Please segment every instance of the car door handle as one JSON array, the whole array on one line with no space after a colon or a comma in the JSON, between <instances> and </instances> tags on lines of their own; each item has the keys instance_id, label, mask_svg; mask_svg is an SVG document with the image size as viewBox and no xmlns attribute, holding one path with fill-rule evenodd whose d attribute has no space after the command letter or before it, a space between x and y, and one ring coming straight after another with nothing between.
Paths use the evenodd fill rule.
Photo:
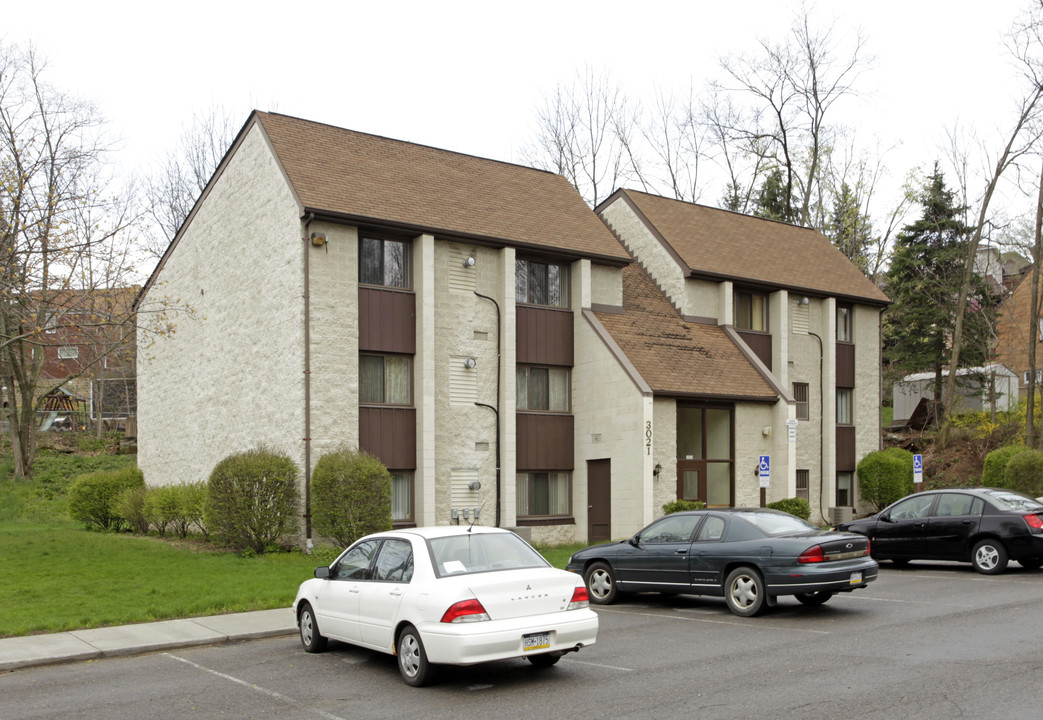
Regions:
<instances>
[{"instance_id":1,"label":"car door handle","mask_svg":"<svg viewBox=\"0 0 1043 720\"><path fill-rule=\"evenodd\" d=\"M351 586L348 588L349 592L354 593L356 594L360 592L360 590L359 586Z\"/></svg>"},{"instance_id":2,"label":"car door handle","mask_svg":"<svg viewBox=\"0 0 1043 720\"><path fill-rule=\"evenodd\" d=\"M682 548L675 550L676 554L683 555L687 553L688 552L687 548Z\"/></svg>"},{"instance_id":3,"label":"car door handle","mask_svg":"<svg viewBox=\"0 0 1043 720\"><path fill-rule=\"evenodd\" d=\"M397 588L390 591L389 595L393 597L401 597L402 595L402 591Z\"/></svg>"}]
</instances>

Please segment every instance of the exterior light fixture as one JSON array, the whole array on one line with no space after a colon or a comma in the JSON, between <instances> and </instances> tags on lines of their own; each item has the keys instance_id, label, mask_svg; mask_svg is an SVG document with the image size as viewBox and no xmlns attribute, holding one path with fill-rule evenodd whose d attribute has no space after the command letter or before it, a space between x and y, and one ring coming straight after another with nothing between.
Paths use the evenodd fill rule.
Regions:
<instances>
[{"instance_id":1,"label":"exterior light fixture","mask_svg":"<svg viewBox=\"0 0 1043 720\"><path fill-rule=\"evenodd\" d=\"M310 237L312 246L321 247L326 244L326 233L312 233Z\"/></svg>"},{"instance_id":2,"label":"exterior light fixture","mask_svg":"<svg viewBox=\"0 0 1043 720\"><path fill-rule=\"evenodd\" d=\"M798 305L802 305L806 306L809 305L810 300L809 297L805 296L798 300Z\"/></svg>"},{"instance_id":3,"label":"exterior light fixture","mask_svg":"<svg viewBox=\"0 0 1043 720\"><path fill-rule=\"evenodd\" d=\"M660 474L662 470L662 465L659 463L657 463L654 468L653 471L653 476L657 478Z\"/></svg>"},{"instance_id":4,"label":"exterior light fixture","mask_svg":"<svg viewBox=\"0 0 1043 720\"><path fill-rule=\"evenodd\" d=\"M478 491L481 487L480 481L472 481L468 483L468 489L472 491Z\"/></svg>"},{"instance_id":5,"label":"exterior light fixture","mask_svg":"<svg viewBox=\"0 0 1043 720\"><path fill-rule=\"evenodd\" d=\"M468 256L470 257L465 258L462 263L465 268L473 268L476 262L474 257Z\"/></svg>"},{"instance_id":6,"label":"exterior light fixture","mask_svg":"<svg viewBox=\"0 0 1043 720\"><path fill-rule=\"evenodd\" d=\"M476 360L470 357L465 359L464 363L464 367L468 369L472 369L476 367Z\"/></svg>"}]
</instances>

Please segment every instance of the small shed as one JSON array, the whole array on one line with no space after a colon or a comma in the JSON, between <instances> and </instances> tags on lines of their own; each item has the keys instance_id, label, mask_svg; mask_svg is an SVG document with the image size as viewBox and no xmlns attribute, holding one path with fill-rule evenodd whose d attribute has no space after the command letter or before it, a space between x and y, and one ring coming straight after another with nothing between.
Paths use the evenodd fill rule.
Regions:
<instances>
[{"instance_id":1,"label":"small shed","mask_svg":"<svg viewBox=\"0 0 1043 720\"><path fill-rule=\"evenodd\" d=\"M955 408L955 413L1009 411L1017 406L1019 398L1019 377L1004 365L996 363L982 367L962 368L958 371ZM938 399L934 397L934 373L919 373L908 375L893 385L894 425L906 425L919 403L924 399L931 401ZM943 370L943 377L947 377L947 372Z\"/></svg>"}]
</instances>

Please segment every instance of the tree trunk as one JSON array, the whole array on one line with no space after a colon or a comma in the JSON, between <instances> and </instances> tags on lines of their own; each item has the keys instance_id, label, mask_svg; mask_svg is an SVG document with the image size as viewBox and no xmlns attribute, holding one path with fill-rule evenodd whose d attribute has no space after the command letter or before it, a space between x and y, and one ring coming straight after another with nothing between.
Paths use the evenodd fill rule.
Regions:
<instances>
[{"instance_id":1,"label":"tree trunk","mask_svg":"<svg viewBox=\"0 0 1043 720\"><path fill-rule=\"evenodd\" d=\"M1029 329L1028 352L1029 369L1026 423L1026 446L1035 447L1037 438L1035 418L1037 350L1040 313L1040 290L1041 256L1043 256L1043 205L1043 170L1041 170L1039 190L1037 202L1032 255L1030 325Z\"/></svg>"}]
</instances>

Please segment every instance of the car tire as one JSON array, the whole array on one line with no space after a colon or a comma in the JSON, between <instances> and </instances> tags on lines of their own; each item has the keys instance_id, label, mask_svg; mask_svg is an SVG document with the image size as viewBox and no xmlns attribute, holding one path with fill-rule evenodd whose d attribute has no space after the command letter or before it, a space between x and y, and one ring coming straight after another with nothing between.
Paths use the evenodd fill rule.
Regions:
<instances>
[{"instance_id":1,"label":"car tire","mask_svg":"<svg viewBox=\"0 0 1043 720\"><path fill-rule=\"evenodd\" d=\"M604 562L595 562L588 567L584 575L584 579L587 587L589 600L592 604L601 605L611 604L617 597L617 585L613 570L609 564Z\"/></svg>"},{"instance_id":2,"label":"car tire","mask_svg":"<svg viewBox=\"0 0 1043 720\"><path fill-rule=\"evenodd\" d=\"M1008 554L1003 544L995 540L987 539L979 542L974 546L971 555L971 562L973 567L977 572L988 575L1000 574L1005 570L1008 563Z\"/></svg>"},{"instance_id":3,"label":"car tire","mask_svg":"<svg viewBox=\"0 0 1043 720\"><path fill-rule=\"evenodd\" d=\"M302 645L305 651L311 653L319 653L325 651L328 643L327 638L321 635L315 616L313 608L308 603L304 603L301 607L299 614L298 621L300 637Z\"/></svg>"},{"instance_id":4,"label":"car tire","mask_svg":"<svg viewBox=\"0 0 1043 720\"><path fill-rule=\"evenodd\" d=\"M741 566L731 571L727 577L724 588L725 597L729 610L736 615L743 617L751 617L760 613L765 606L765 588L763 580L759 572L754 568L747 566Z\"/></svg>"},{"instance_id":5,"label":"car tire","mask_svg":"<svg viewBox=\"0 0 1043 720\"><path fill-rule=\"evenodd\" d=\"M428 661L422 640L417 630L411 625L407 625L401 631L396 642L396 652L400 674L407 685L415 687L420 687L429 683L434 679L435 671L433 666Z\"/></svg>"},{"instance_id":6,"label":"car tire","mask_svg":"<svg viewBox=\"0 0 1043 720\"><path fill-rule=\"evenodd\" d=\"M1043 567L1043 559L1039 558L1027 558L1025 559L1018 560L1019 564L1024 568L1028 570L1037 570Z\"/></svg>"},{"instance_id":7,"label":"car tire","mask_svg":"<svg viewBox=\"0 0 1043 720\"><path fill-rule=\"evenodd\" d=\"M561 654L556 652L554 653L545 653L526 656L528 661L535 667L540 668L547 668L553 666L559 661Z\"/></svg>"},{"instance_id":8,"label":"car tire","mask_svg":"<svg viewBox=\"0 0 1043 720\"><path fill-rule=\"evenodd\" d=\"M802 604L809 607L820 606L829 600L835 593L827 591L817 591L817 592L797 594L795 596L798 601Z\"/></svg>"}]
</instances>

